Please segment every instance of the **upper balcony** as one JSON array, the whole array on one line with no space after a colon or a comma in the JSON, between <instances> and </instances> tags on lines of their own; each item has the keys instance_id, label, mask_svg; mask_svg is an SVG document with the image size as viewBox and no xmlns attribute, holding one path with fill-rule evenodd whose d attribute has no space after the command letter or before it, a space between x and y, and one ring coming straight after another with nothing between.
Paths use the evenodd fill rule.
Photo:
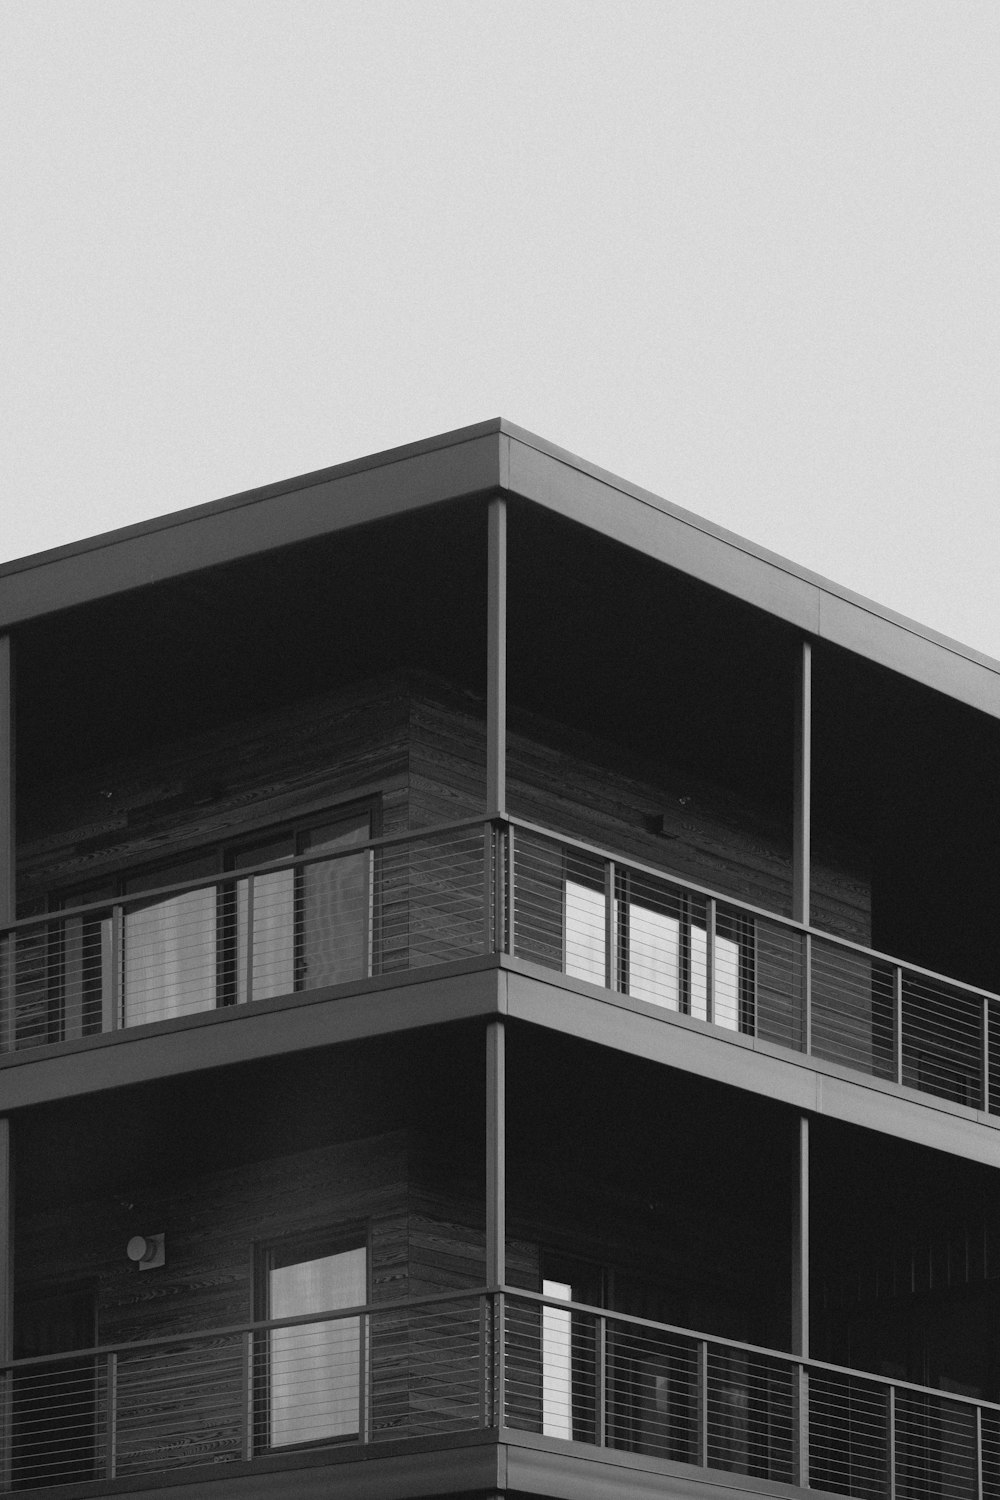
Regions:
<instances>
[{"instance_id":1,"label":"upper balcony","mask_svg":"<svg viewBox=\"0 0 1000 1500\"><path fill-rule=\"evenodd\" d=\"M991 1039L1000 974L992 917L1000 902L997 671L989 664L499 423L154 523L0 572L0 687L13 685L13 737L0 690L0 853L4 1067L153 1034L296 1009L306 1000L392 989L415 977L493 967L562 979L563 992L600 990L617 1008L708 1030L762 1057L771 1049L988 1117L997 1105ZM8 836L10 749L16 762L17 841ZM16 922L5 887L16 862Z\"/></svg>"},{"instance_id":2,"label":"upper balcony","mask_svg":"<svg viewBox=\"0 0 1000 1500\"><path fill-rule=\"evenodd\" d=\"M460 821L415 833L371 837L371 807L356 802L302 831L236 841L220 876L165 883L140 875L67 897L50 913L22 919L0 936L0 1050L12 1061L110 1036L179 1029L203 1018L358 994L377 997L409 979L460 974L490 963L530 974L562 975L637 1013L696 1024L771 1055L794 1054L990 1115L1000 1115L1000 998L672 875L667 871L515 818Z\"/></svg>"}]
</instances>

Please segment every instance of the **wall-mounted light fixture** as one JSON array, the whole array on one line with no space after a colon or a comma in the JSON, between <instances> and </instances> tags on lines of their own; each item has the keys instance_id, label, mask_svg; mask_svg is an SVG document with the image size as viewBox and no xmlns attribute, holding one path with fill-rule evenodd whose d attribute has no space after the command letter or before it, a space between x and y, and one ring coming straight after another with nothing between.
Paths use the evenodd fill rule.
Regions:
<instances>
[{"instance_id":1,"label":"wall-mounted light fixture","mask_svg":"<svg viewBox=\"0 0 1000 1500\"><path fill-rule=\"evenodd\" d=\"M138 1265L139 1270L147 1270L165 1265L164 1233L143 1236L139 1235L133 1236L127 1243L126 1252L129 1259Z\"/></svg>"}]
</instances>

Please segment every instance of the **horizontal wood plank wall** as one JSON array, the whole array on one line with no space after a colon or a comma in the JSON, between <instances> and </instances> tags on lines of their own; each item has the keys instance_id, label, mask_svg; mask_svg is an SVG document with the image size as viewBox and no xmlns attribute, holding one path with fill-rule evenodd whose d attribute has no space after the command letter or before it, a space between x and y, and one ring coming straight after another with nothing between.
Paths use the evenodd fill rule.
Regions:
<instances>
[{"instance_id":1,"label":"horizontal wood plank wall","mask_svg":"<svg viewBox=\"0 0 1000 1500\"><path fill-rule=\"evenodd\" d=\"M154 759L100 768L48 788L43 803L22 809L18 877L24 906L41 892L98 880L129 865L141 864L239 836L249 829L275 826L309 810L340 803L362 790L382 788L382 833L402 832L408 823L406 797L408 690L401 680L370 682L350 691L299 702L184 743L165 746Z\"/></svg>"},{"instance_id":2,"label":"horizontal wood plank wall","mask_svg":"<svg viewBox=\"0 0 1000 1500\"><path fill-rule=\"evenodd\" d=\"M791 913L791 829L783 830L767 810L689 776L664 776L658 782L647 768L635 766L624 748L595 743L570 754L558 727L511 712L507 767L508 803L511 813L613 850L784 915ZM435 821L475 814L484 806L485 735L481 716L465 707L457 696L430 692L426 685L414 698L411 709L410 742L411 827L427 826ZM813 882L814 922L827 930L863 943L870 939L870 884L858 858L845 855L814 859ZM651 830L657 817L662 817L662 834Z\"/></svg>"},{"instance_id":3,"label":"horizontal wood plank wall","mask_svg":"<svg viewBox=\"0 0 1000 1500\"><path fill-rule=\"evenodd\" d=\"M99 1342L137 1341L190 1332L193 1339L168 1356L144 1352L118 1359L119 1474L240 1458L245 1369L241 1340L199 1342L193 1335L253 1318L255 1246L288 1237L344 1230L370 1236L370 1287L374 1303L408 1295L406 1173L406 1136L401 1132L362 1141L331 1145L163 1185L128 1202L119 1198L77 1205L20 1222L18 1240L18 1288L35 1294L69 1285L92 1287L96 1293ZM372 1399L400 1418L398 1358L374 1360L375 1337L390 1330L373 1326ZM166 1266L143 1271L126 1258L125 1247L132 1234L165 1233Z\"/></svg>"}]
</instances>

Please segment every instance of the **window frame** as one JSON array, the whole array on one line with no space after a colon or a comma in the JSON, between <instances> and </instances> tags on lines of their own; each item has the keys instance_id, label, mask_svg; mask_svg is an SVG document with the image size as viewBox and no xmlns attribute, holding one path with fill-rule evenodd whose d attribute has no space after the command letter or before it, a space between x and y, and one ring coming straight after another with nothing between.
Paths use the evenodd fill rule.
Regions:
<instances>
[{"instance_id":1,"label":"window frame","mask_svg":"<svg viewBox=\"0 0 1000 1500\"><path fill-rule=\"evenodd\" d=\"M215 946L214 1005L200 1008L206 1012L239 1004L236 968L236 892L239 876L233 862L242 850L287 836L293 846L288 858L294 860L306 835L315 828L367 815L369 831L361 847L382 836L382 794L378 791L315 807L276 822L225 831L222 836L198 845L185 841L169 855L146 861L132 859L97 879L50 890L43 899L44 911L38 915L53 917L52 924L40 929L40 963L44 963L48 996L46 1041L63 1040L68 1026L68 955L65 925L76 907L99 902L107 906L107 917L95 912L82 920L99 934L100 924L110 919L113 907L132 901L139 910L141 893L127 890L130 883L163 874L163 884L170 886L170 869L204 859L213 866L204 878L215 892L214 937ZM79 1034L83 1037L146 1022L126 1022L123 971L118 984L118 1013L111 1028L107 1024L107 995L100 1009L92 1004L88 1016L85 991L81 988ZM369 912L366 921L369 961L367 972L372 972L378 945L374 927L378 903L372 899L377 885L377 867L373 859L369 887ZM295 865L294 909L297 914L301 900L302 866ZM291 993L303 990L297 956ZM81 947L95 942L93 931L80 934ZM118 965L124 970L124 949L118 955ZM170 1019L156 1014L149 1021Z\"/></svg>"},{"instance_id":2,"label":"window frame","mask_svg":"<svg viewBox=\"0 0 1000 1500\"><path fill-rule=\"evenodd\" d=\"M365 1255L365 1291L363 1306L371 1306L373 1290L373 1241L370 1221L366 1220L323 1228L304 1229L253 1242L251 1284L252 1317L255 1322L267 1323L271 1318L271 1291L270 1278L276 1253L293 1257L283 1263L291 1265L326 1254L339 1254L363 1248ZM297 1442L272 1444L271 1329L257 1329L252 1340L251 1398L254 1454L293 1452L325 1446L364 1442L371 1399L371 1375L370 1342L366 1336L364 1316L359 1316L358 1412L359 1426L356 1432L322 1436Z\"/></svg>"}]
</instances>

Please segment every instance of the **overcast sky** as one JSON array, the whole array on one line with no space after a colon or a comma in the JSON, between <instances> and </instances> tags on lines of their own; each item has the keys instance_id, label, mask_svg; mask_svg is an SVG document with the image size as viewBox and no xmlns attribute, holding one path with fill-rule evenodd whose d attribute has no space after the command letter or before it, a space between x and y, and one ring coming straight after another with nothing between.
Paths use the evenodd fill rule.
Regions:
<instances>
[{"instance_id":1,"label":"overcast sky","mask_svg":"<svg viewBox=\"0 0 1000 1500\"><path fill-rule=\"evenodd\" d=\"M2 447L0 560L499 415L931 626L1000 658L1000 2L993 0L243 0L4 0L0 16Z\"/></svg>"}]
</instances>

